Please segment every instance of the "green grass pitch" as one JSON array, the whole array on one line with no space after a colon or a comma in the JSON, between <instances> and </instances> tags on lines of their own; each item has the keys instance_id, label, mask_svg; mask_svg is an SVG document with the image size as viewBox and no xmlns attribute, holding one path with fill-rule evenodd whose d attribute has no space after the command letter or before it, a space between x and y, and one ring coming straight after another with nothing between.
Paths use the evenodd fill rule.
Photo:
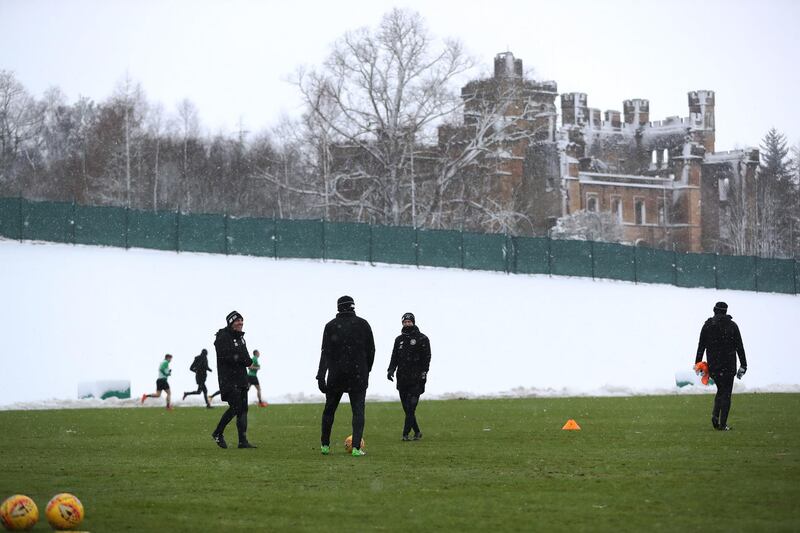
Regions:
<instances>
[{"instance_id":1,"label":"green grass pitch","mask_svg":"<svg viewBox=\"0 0 800 533\"><path fill-rule=\"evenodd\" d=\"M225 434L232 449L219 450L209 437L223 409L155 408L0 412L0 499L19 492L35 499L42 517L34 530L47 531L43 507L53 494L64 491L78 495L88 514L81 528L92 532L123 531L481 531L800 531L800 394L737 394L733 401L729 433L712 431L709 419L713 396L464 400L422 401L417 413L425 438L418 442L400 442L403 416L399 402L367 403L366 458L346 456L342 442L350 432L350 410L345 398L337 414L330 457L319 455L320 404L274 405L250 409L250 440L260 447L255 450L237 450L234 422ZM571 417L581 425L582 431L561 431L562 425Z\"/></svg>"}]
</instances>

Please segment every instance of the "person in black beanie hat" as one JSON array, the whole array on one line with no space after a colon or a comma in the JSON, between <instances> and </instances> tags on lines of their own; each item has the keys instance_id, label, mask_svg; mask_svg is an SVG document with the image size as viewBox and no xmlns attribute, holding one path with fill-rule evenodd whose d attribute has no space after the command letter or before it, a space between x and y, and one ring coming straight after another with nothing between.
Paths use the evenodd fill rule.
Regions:
<instances>
[{"instance_id":1,"label":"person in black beanie hat","mask_svg":"<svg viewBox=\"0 0 800 533\"><path fill-rule=\"evenodd\" d=\"M190 395L203 394L207 409L211 407L208 396L208 392L205 384L207 377L207 372L213 372L208 365L207 351L204 347L199 355L195 357L190 367L190 371L194 372L198 387L196 391L188 392L184 392L183 397L183 401Z\"/></svg>"},{"instance_id":2,"label":"person in black beanie hat","mask_svg":"<svg viewBox=\"0 0 800 533\"><path fill-rule=\"evenodd\" d=\"M223 414L216 429L212 434L213 440L222 448L227 448L223 433L228 423L235 417L238 432L239 448L256 448L247 440L247 414L248 410L247 397L249 386L247 378L247 368L252 365L252 360L247 349L243 330L243 316L235 310L226 316L227 326L216 333L215 346L217 357L218 380L222 399L228 403L229 407Z\"/></svg>"},{"instance_id":3,"label":"person in black beanie hat","mask_svg":"<svg viewBox=\"0 0 800 533\"><path fill-rule=\"evenodd\" d=\"M330 454L330 436L336 411L344 393L348 393L352 411L352 456L366 455L361 446L365 422L365 399L368 386L369 374L373 366L375 349L373 334L368 322L355 314L355 306L353 298L349 296L342 296L337 301L337 316L324 327L319 367L316 377L319 389L327 397L322 416L321 431L321 451L324 456Z\"/></svg>"},{"instance_id":4,"label":"person in black beanie hat","mask_svg":"<svg viewBox=\"0 0 800 533\"><path fill-rule=\"evenodd\" d=\"M409 432L414 429L414 440L422 439L422 433L418 425L415 413L420 397L424 393L431 356L430 343L428 337L422 333L416 325L414 313L404 313L401 319L402 323L401 334L395 339L389 367L387 371L387 379L393 381L395 370L397 371L397 388L405 415L405 419L402 436L403 441L411 440Z\"/></svg>"},{"instance_id":5,"label":"person in black beanie hat","mask_svg":"<svg viewBox=\"0 0 800 533\"><path fill-rule=\"evenodd\" d=\"M711 418L712 426L718 430L727 431L731 429L727 424L730 408L734 377L741 379L747 370L747 363L741 335L738 326L727 313L728 305L724 302L717 302L713 308L714 316L706 320L701 330L700 337L696 354L695 364L701 363L705 351L710 374L717 388ZM736 358L738 354L740 366L737 372L736 365Z\"/></svg>"}]
</instances>

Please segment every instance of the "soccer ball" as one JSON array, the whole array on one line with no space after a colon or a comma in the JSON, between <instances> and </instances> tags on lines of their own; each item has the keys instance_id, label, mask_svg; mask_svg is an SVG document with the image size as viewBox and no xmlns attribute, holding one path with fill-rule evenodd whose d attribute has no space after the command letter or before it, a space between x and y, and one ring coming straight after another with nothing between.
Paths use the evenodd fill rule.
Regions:
<instances>
[{"instance_id":1,"label":"soccer ball","mask_svg":"<svg viewBox=\"0 0 800 533\"><path fill-rule=\"evenodd\" d=\"M351 435L346 438L344 442L345 450L349 454L352 450L352 435ZM360 449L364 450L365 446L365 442L363 438L361 440L361 444Z\"/></svg>"},{"instance_id":2,"label":"soccer ball","mask_svg":"<svg viewBox=\"0 0 800 533\"><path fill-rule=\"evenodd\" d=\"M0 506L0 522L7 530L14 531L27 530L32 528L38 520L39 516L38 508L33 500L28 496L16 494L6 499Z\"/></svg>"},{"instance_id":3,"label":"soccer ball","mask_svg":"<svg viewBox=\"0 0 800 533\"><path fill-rule=\"evenodd\" d=\"M47 519L49 523L54 529L61 530L66 530L75 528L81 523L84 517L84 509L82 504L78 498L71 494L67 493L60 493L52 497L47 505L45 513Z\"/></svg>"}]
</instances>

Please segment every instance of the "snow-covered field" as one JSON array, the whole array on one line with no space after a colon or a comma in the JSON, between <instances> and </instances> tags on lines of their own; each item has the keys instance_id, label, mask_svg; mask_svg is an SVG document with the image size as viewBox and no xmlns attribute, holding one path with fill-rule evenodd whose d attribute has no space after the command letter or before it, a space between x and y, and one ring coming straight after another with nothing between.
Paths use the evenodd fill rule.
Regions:
<instances>
[{"instance_id":1,"label":"snow-covered field","mask_svg":"<svg viewBox=\"0 0 800 533\"><path fill-rule=\"evenodd\" d=\"M357 312L371 323L378 347L369 392L373 399L395 399L397 392L385 376L394 337L399 333L401 314L414 311L419 328L430 337L433 354L426 397L438 397L660 394L709 392L676 388L675 372L691 369L700 327L717 300L725 300L742 331L750 369L742 382L736 384L738 391L800 391L800 363L796 336L800 322L799 296L701 289L600 280L349 263L274 259L36 243L0 240L0 409L16 408L137 405L137 400L76 400L78 382L109 379L130 379L134 398L154 390L158 366L166 352L174 354L170 383L180 406L180 392L195 388L189 365L202 347L209 349L214 370L213 335L233 308L244 314L247 345L262 352L261 382L269 402L322 401L315 380L323 325L335 315L337 297L347 293L355 298ZM216 391L216 372L209 375L209 388ZM195 395L186 404L200 404Z\"/></svg>"}]
</instances>

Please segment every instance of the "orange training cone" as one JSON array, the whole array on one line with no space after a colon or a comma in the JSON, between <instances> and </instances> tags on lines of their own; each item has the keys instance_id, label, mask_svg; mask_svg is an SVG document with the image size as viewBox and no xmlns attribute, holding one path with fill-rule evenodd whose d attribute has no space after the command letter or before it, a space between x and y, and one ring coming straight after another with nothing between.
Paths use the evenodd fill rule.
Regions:
<instances>
[{"instance_id":1,"label":"orange training cone","mask_svg":"<svg viewBox=\"0 0 800 533\"><path fill-rule=\"evenodd\" d=\"M578 430L582 429L580 427L574 419L569 419L562 428L562 430Z\"/></svg>"}]
</instances>

